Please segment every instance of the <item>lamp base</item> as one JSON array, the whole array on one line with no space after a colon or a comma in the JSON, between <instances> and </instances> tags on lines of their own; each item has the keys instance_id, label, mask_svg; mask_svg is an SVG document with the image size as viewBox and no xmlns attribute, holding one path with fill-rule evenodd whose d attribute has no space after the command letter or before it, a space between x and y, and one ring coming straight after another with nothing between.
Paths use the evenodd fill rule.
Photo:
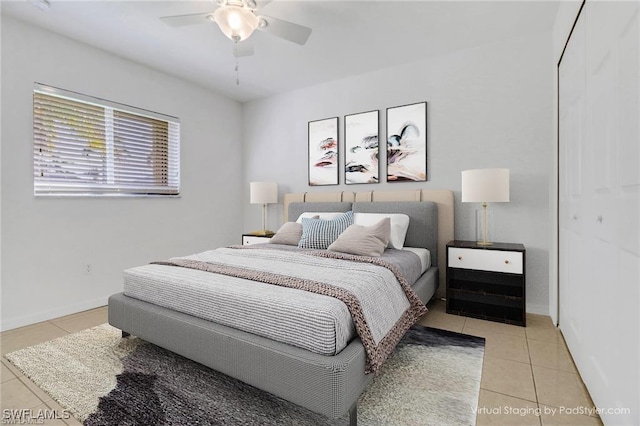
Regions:
<instances>
[{"instance_id":1,"label":"lamp base","mask_svg":"<svg viewBox=\"0 0 640 426\"><path fill-rule=\"evenodd\" d=\"M250 235L257 236L263 236L270 237L276 234L274 232L270 230L259 230L257 231L253 231L249 233Z\"/></svg>"},{"instance_id":2,"label":"lamp base","mask_svg":"<svg viewBox=\"0 0 640 426\"><path fill-rule=\"evenodd\" d=\"M492 241L494 240L494 236L492 231L494 227L493 226L494 220L493 210L487 209L483 207L483 208L476 210L476 233L475 238L477 245L482 246L488 246L492 245Z\"/></svg>"}]
</instances>

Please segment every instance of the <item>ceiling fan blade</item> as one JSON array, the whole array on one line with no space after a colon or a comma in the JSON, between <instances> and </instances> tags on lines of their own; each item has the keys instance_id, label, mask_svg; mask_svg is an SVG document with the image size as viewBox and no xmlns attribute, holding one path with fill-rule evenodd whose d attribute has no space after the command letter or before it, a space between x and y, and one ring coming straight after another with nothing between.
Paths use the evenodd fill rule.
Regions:
<instances>
[{"instance_id":1,"label":"ceiling fan blade","mask_svg":"<svg viewBox=\"0 0 640 426\"><path fill-rule=\"evenodd\" d=\"M182 15L169 16L160 18L165 24L176 27L190 25L210 23L213 22L208 17L214 14L212 12L203 13Z\"/></svg>"},{"instance_id":2,"label":"ceiling fan blade","mask_svg":"<svg viewBox=\"0 0 640 426\"><path fill-rule=\"evenodd\" d=\"M267 32L284 39L301 45L304 45L307 41L313 29L276 18L265 16L259 16L260 21L259 30Z\"/></svg>"},{"instance_id":3,"label":"ceiling fan blade","mask_svg":"<svg viewBox=\"0 0 640 426\"><path fill-rule=\"evenodd\" d=\"M248 39L234 44L233 51L234 57L238 58L241 57L251 56L254 54L254 50L252 42Z\"/></svg>"}]
</instances>

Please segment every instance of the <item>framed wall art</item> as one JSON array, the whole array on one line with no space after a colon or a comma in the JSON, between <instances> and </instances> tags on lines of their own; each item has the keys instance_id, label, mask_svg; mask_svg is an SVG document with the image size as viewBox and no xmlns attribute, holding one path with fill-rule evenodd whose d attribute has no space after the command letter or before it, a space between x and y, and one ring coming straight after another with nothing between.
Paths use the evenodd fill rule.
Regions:
<instances>
[{"instance_id":1,"label":"framed wall art","mask_svg":"<svg viewBox=\"0 0 640 426\"><path fill-rule=\"evenodd\" d=\"M427 181L427 102L421 102L413 104L395 107L387 108L387 182Z\"/></svg>"},{"instance_id":2,"label":"framed wall art","mask_svg":"<svg viewBox=\"0 0 640 426\"><path fill-rule=\"evenodd\" d=\"M339 146L338 141L338 117L314 121L308 122L308 174L310 186L337 185L338 183Z\"/></svg>"},{"instance_id":3,"label":"framed wall art","mask_svg":"<svg viewBox=\"0 0 640 426\"><path fill-rule=\"evenodd\" d=\"M379 134L379 110L347 115L344 120L345 142L345 184L379 183L379 150L378 146Z\"/></svg>"}]
</instances>

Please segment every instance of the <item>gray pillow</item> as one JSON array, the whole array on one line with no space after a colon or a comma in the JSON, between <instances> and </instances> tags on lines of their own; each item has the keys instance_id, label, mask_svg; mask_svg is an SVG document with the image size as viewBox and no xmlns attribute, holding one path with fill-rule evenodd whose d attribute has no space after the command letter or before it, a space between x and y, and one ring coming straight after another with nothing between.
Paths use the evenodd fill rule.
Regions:
<instances>
[{"instance_id":1,"label":"gray pillow","mask_svg":"<svg viewBox=\"0 0 640 426\"><path fill-rule=\"evenodd\" d=\"M367 256L378 257L383 253L391 237L391 223L390 218L384 218L375 224L370 226L354 225L349 226L328 248L328 250L363 256Z\"/></svg>"},{"instance_id":2,"label":"gray pillow","mask_svg":"<svg viewBox=\"0 0 640 426\"><path fill-rule=\"evenodd\" d=\"M329 220L314 219L302 218L302 222L303 232L298 247L303 248L308 248L324 250L337 239L340 234L353 223L353 212L349 211L333 219Z\"/></svg>"},{"instance_id":3,"label":"gray pillow","mask_svg":"<svg viewBox=\"0 0 640 426\"><path fill-rule=\"evenodd\" d=\"M294 222L287 222L281 226L273 237L268 242L274 244L293 245L297 246L299 242L302 235L302 225L298 223Z\"/></svg>"}]
</instances>

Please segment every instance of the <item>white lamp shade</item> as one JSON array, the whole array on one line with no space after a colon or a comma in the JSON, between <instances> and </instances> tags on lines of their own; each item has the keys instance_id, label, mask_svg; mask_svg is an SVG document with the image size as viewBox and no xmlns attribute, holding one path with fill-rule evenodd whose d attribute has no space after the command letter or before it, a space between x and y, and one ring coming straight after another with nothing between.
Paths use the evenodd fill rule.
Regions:
<instances>
[{"instance_id":1,"label":"white lamp shade","mask_svg":"<svg viewBox=\"0 0 640 426\"><path fill-rule=\"evenodd\" d=\"M250 203L255 204L270 204L278 202L278 188L277 183L273 182L250 182Z\"/></svg>"},{"instance_id":2,"label":"white lamp shade","mask_svg":"<svg viewBox=\"0 0 640 426\"><path fill-rule=\"evenodd\" d=\"M222 32L229 38L236 41L242 41L249 37L258 26L259 20L253 12L241 6L231 5L225 5L216 9L213 15L213 19L218 25Z\"/></svg>"},{"instance_id":3,"label":"white lamp shade","mask_svg":"<svg viewBox=\"0 0 640 426\"><path fill-rule=\"evenodd\" d=\"M478 169L462 171L462 202L509 202L509 169L500 168L494 169Z\"/></svg>"}]
</instances>

